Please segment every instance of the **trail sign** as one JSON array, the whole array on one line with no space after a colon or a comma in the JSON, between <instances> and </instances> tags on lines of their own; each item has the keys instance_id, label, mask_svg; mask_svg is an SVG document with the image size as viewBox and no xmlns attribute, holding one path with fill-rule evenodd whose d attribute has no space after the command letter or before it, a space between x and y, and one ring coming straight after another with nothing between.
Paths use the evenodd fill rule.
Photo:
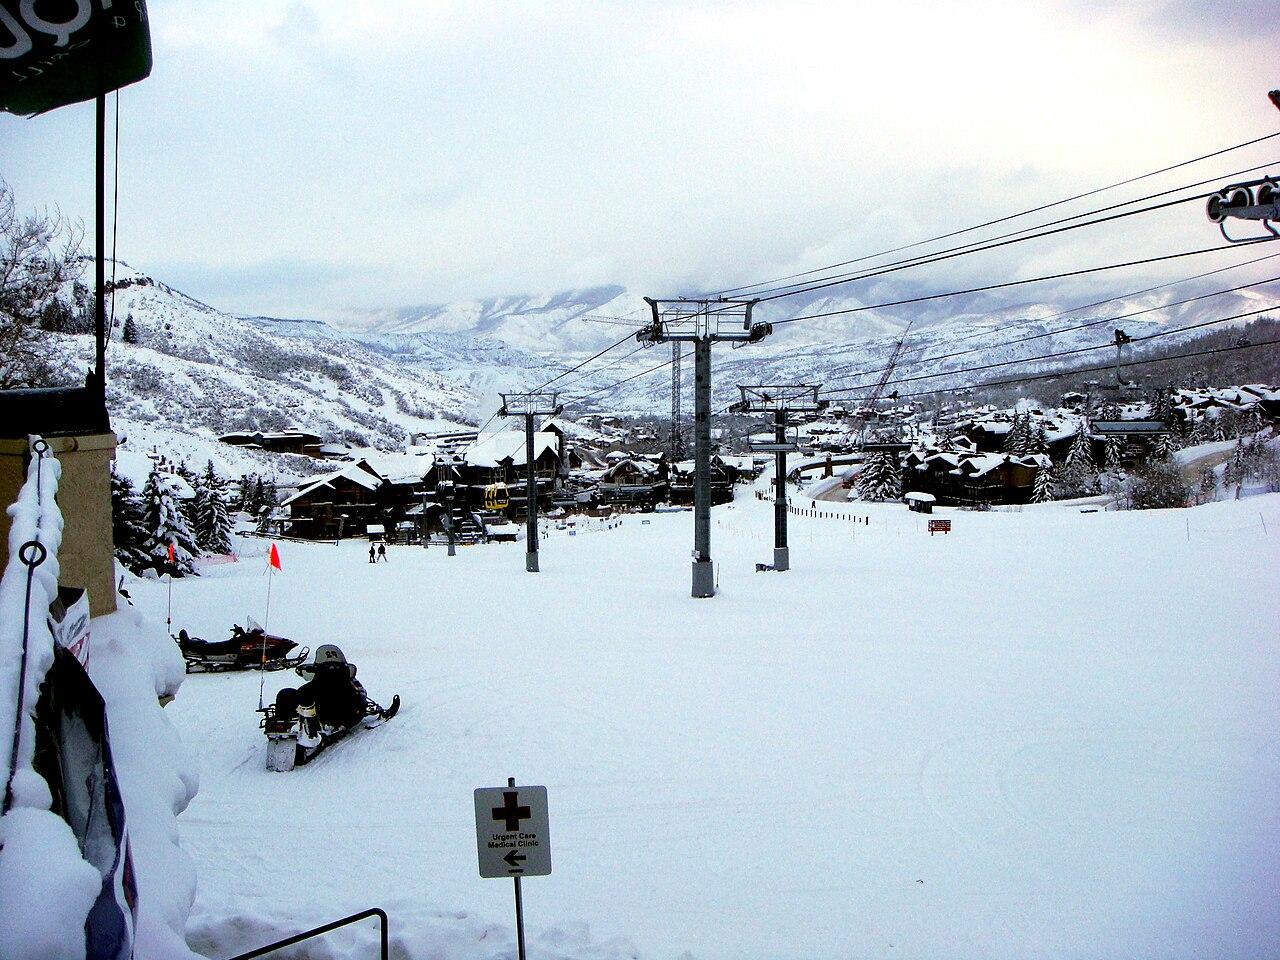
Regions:
<instances>
[{"instance_id":1,"label":"trail sign","mask_svg":"<svg viewBox=\"0 0 1280 960\"><path fill-rule=\"evenodd\" d=\"M474 792L479 873L482 878L517 878L525 876L544 876L552 873L547 796L546 786L511 786L478 788Z\"/></svg>"}]
</instances>

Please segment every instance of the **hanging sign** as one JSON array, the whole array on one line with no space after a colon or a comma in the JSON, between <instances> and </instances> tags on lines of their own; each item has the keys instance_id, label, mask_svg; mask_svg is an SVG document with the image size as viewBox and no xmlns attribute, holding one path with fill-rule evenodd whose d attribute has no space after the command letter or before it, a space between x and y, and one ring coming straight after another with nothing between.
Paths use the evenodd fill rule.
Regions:
<instances>
[{"instance_id":1,"label":"hanging sign","mask_svg":"<svg viewBox=\"0 0 1280 960\"><path fill-rule=\"evenodd\" d=\"M29 0L0 0L0 111L29 116L90 99L148 77L152 68L151 44L145 0L64 0L58 3Z\"/></svg>"}]
</instances>

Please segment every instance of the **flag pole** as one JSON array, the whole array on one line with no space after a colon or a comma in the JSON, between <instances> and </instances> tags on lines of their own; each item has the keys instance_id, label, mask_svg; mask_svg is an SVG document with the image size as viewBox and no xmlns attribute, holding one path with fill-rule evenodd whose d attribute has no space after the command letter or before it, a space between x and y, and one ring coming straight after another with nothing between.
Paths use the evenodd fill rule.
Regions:
<instances>
[{"instance_id":1,"label":"flag pole","mask_svg":"<svg viewBox=\"0 0 1280 960\"><path fill-rule=\"evenodd\" d=\"M266 665L266 649L267 627L269 620L271 592L274 576L274 571L279 568L279 556L276 546L272 543L269 550L267 563L268 581L264 619L262 626L262 639L260 669L260 684L259 711L264 708L264 692Z\"/></svg>"},{"instance_id":2,"label":"flag pole","mask_svg":"<svg viewBox=\"0 0 1280 960\"><path fill-rule=\"evenodd\" d=\"M168 572L168 582L167 617L166 621L167 629L172 637L172 592L173 574L176 567L176 553L174 543L169 542L167 552L168 560L170 564L170 568Z\"/></svg>"}]
</instances>

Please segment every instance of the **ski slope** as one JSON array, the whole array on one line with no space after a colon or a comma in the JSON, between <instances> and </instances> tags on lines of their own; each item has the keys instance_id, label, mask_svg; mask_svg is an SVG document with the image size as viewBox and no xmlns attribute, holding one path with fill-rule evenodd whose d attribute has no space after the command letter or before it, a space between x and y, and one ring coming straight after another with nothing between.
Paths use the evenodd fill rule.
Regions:
<instances>
[{"instance_id":1,"label":"ski slope","mask_svg":"<svg viewBox=\"0 0 1280 960\"><path fill-rule=\"evenodd\" d=\"M1280 942L1280 807L1277 631L1280 494L1177 511L1083 514L1066 508L983 514L953 511L954 533L929 537L922 518L897 505L819 504L828 517L792 517L792 572L755 574L753 564L771 557L771 504L747 499L714 511L721 594L709 601L688 598L691 514L673 514L543 541L542 574L523 573L523 544L443 550L392 546L388 564L368 565L366 545L281 545L285 572L274 581L269 627L303 643L340 642L374 699L404 698L399 718L286 775L265 772L256 675L192 675L167 711L201 758L201 790L179 822L200 877L189 937L194 949L218 959L374 904L391 913L394 957L441 960L514 957L511 884L477 877L471 790L516 779L549 787L554 874L524 883L531 958L1001 958L1264 957ZM233 620L264 613L265 564L248 557L173 587L174 626L221 638ZM373 929L337 933L302 957L372 958ZM165 585L140 581L130 588L148 616L164 620ZM267 674L267 697L295 677Z\"/></svg>"}]
</instances>

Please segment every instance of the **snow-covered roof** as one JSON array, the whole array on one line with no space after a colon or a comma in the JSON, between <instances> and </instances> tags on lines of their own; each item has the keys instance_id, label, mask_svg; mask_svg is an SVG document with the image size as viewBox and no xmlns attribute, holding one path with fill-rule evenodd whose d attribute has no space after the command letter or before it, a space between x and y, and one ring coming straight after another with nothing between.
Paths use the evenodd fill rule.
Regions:
<instances>
[{"instance_id":1,"label":"snow-covered roof","mask_svg":"<svg viewBox=\"0 0 1280 960\"><path fill-rule=\"evenodd\" d=\"M330 484L339 478L345 478L369 490L376 490L381 481L358 464L352 463L338 470L310 480L294 494L282 502L281 506L285 506L319 488Z\"/></svg>"},{"instance_id":2,"label":"snow-covered roof","mask_svg":"<svg viewBox=\"0 0 1280 960\"><path fill-rule=\"evenodd\" d=\"M381 476L392 483L413 482L421 481L433 467L436 461L434 454L430 452L400 453L374 451L369 451L363 455L363 459Z\"/></svg>"},{"instance_id":3,"label":"snow-covered roof","mask_svg":"<svg viewBox=\"0 0 1280 960\"><path fill-rule=\"evenodd\" d=\"M463 461L470 466L494 468L506 460L517 466L526 464L525 432L521 431L498 431L483 436L462 451ZM539 431L534 434L534 459L538 459L547 451L559 455L559 437L555 432Z\"/></svg>"}]
</instances>

